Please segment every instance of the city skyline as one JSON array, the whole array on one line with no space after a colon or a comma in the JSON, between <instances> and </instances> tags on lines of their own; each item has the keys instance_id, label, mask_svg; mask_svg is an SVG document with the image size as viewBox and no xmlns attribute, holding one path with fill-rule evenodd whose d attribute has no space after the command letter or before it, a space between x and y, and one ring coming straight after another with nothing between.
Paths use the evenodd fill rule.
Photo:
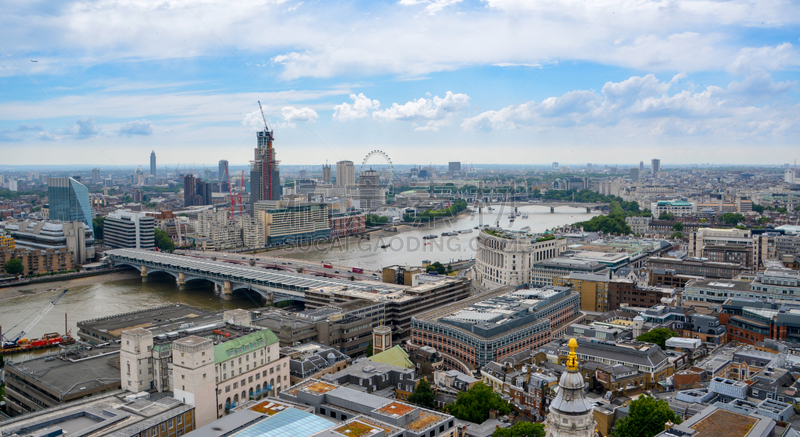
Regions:
<instances>
[{"instance_id":1,"label":"city skyline","mask_svg":"<svg viewBox=\"0 0 800 437\"><path fill-rule=\"evenodd\" d=\"M320 162L357 161L372 149L382 148L401 164L419 161L501 164L511 162L610 162L625 159L636 161L661 156L667 164L768 164L792 161L799 122L797 29L800 5L789 3L708 2L580 4L554 0L532 7L522 1L428 1L404 0L390 3L305 4L295 1L229 5L174 3L155 8L145 3L94 7L78 0L44 12L38 4L14 4L1 19L4 55L0 60L0 160L5 164L79 164L92 157L90 165L115 166L144 161L149 150L158 150L159 162L183 162L200 157L207 162L248 163L256 130L263 128L256 101L262 101L283 165L304 164L310 155Z\"/></svg>"}]
</instances>

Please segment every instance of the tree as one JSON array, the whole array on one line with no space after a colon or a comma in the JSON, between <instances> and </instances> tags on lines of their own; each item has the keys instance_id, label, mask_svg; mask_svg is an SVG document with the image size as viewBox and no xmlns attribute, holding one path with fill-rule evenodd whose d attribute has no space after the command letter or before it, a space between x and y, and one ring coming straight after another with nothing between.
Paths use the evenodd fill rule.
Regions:
<instances>
[{"instance_id":1,"label":"tree","mask_svg":"<svg viewBox=\"0 0 800 437\"><path fill-rule=\"evenodd\" d=\"M426 272L432 272L434 271L442 275L446 273L446 268L439 262L437 261L432 264L428 265L426 268Z\"/></svg>"},{"instance_id":2,"label":"tree","mask_svg":"<svg viewBox=\"0 0 800 437\"><path fill-rule=\"evenodd\" d=\"M724 213L719 217L720 221L726 224L731 225L735 225L740 222L745 222L746 218L742 214L736 213Z\"/></svg>"},{"instance_id":3,"label":"tree","mask_svg":"<svg viewBox=\"0 0 800 437\"><path fill-rule=\"evenodd\" d=\"M104 223L106 217L94 217L92 221L94 233L94 237L97 239L103 239Z\"/></svg>"},{"instance_id":4,"label":"tree","mask_svg":"<svg viewBox=\"0 0 800 437\"><path fill-rule=\"evenodd\" d=\"M664 424L668 421L677 424L682 422L681 417L671 410L668 403L664 400L657 399L647 396L642 396L630 404L628 416L618 420L611 432L611 437L652 437L664 430Z\"/></svg>"},{"instance_id":5,"label":"tree","mask_svg":"<svg viewBox=\"0 0 800 437\"><path fill-rule=\"evenodd\" d=\"M643 342L656 343L661 349L665 349L666 347L665 343L667 339L677 336L677 333L670 330L666 328L657 328L642 334L635 339Z\"/></svg>"},{"instance_id":6,"label":"tree","mask_svg":"<svg viewBox=\"0 0 800 437\"><path fill-rule=\"evenodd\" d=\"M683 239L684 237L685 236L681 233L683 232L675 232L668 238L673 239Z\"/></svg>"},{"instance_id":7,"label":"tree","mask_svg":"<svg viewBox=\"0 0 800 437\"><path fill-rule=\"evenodd\" d=\"M759 214L763 214L765 207L761 205L757 204L752 204L752 210L759 213Z\"/></svg>"},{"instance_id":8,"label":"tree","mask_svg":"<svg viewBox=\"0 0 800 437\"><path fill-rule=\"evenodd\" d=\"M24 271L24 266L21 260L17 258L12 258L7 261L4 265L4 269L8 275L15 276L22 274Z\"/></svg>"},{"instance_id":9,"label":"tree","mask_svg":"<svg viewBox=\"0 0 800 437\"><path fill-rule=\"evenodd\" d=\"M434 402L435 394L426 378L423 377L416 386L413 393L409 396L408 401L413 404L426 408L434 408L435 406Z\"/></svg>"},{"instance_id":10,"label":"tree","mask_svg":"<svg viewBox=\"0 0 800 437\"><path fill-rule=\"evenodd\" d=\"M675 218L674 214L667 212L662 212L659 216L658 220L666 220L673 221Z\"/></svg>"},{"instance_id":11,"label":"tree","mask_svg":"<svg viewBox=\"0 0 800 437\"><path fill-rule=\"evenodd\" d=\"M172 253L175 249L175 245L171 238L161 229L155 228L155 243L159 250Z\"/></svg>"},{"instance_id":12,"label":"tree","mask_svg":"<svg viewBox=\"0 0 800 437\"><path fill-rule=\"evenodd\" d=\"M373 342L371 339L368 344L367 348L365 352L365 356L367 357L371 357L373 354Z\"/></svg>"},{"instance_id":13,"label":"tree","mask_svg":"<svg viewBox=\"0 0 800 437\"><path fill-rule=\"evenodd\" d=\"M684 230L684 226L683 223L677 222L675 223L674 223L672 227L673 231L677 232L681 232Z\"/></svg>"},{"instance_id":14,"label":"tree","mask_svg":"<svg viewBox=\"0 0 800 437\"><path fill-rule=\"evenodd\" d=\"M455 403L445 406L445 410L450 414L461 420L464 420L480 424L489 418L489 410L497 410L499 414L504 415L511 412L511 407L509 403L502 400L499 394L492 391L492 389L481 382L479 382L467 391L459 393Z\"/></svg>"},{"instance_id":15,"label":"tree","mask_svg":"<svg viewBox=\"0 0 800 437\"><path fill-rule=\"evenodd\" d=\"M492 437L544 437L546 433L544 427L544 423L520 422L508 428L498 428L493 432Z\"/></svg>"}]
</instances>

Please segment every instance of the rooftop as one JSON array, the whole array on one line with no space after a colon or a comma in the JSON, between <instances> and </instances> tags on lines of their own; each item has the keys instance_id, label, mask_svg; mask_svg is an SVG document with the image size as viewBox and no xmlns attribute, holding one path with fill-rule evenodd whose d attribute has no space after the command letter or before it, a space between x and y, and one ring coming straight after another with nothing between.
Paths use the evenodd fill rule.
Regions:
<instances>
[{"instance_id":1,"label":"rooftop","mask_svg":"<svg viewBox=\"0 0 800 437\"><path fill-rule=\"evenodd\" d=\"M114 345L88 351L84 349L70 348L76 352L63 355L48 355L21 362L7 362L7 368L22 373L27 377L38 381L63 397L111 384L120 384L120 369L112 365L109 361L119 358L120 346ZM61 351L68 350L62 347Z\"/></svg>"},{"instance_id":2,"label":"rooftop","mask_svg":"<svg viewBox=\"0 0 800 437\"><path fill-rule=\"evenodd\" d=\"M94 330L105 333L111 338L120 339L122 331L135 328L146 328L156 335L178 329L181 325L189 323L201 323L222 320L222 312L210 312L181 304L171 304L150 309L142 310L78 322L78 329L83 330Z\"/></svg>"},{"instance_id":3,"label":"rooftop","mask_svg":"<svg viewBox=\"0 0 800 437\"><path fill-rule=\"evenodd\" d=\"M688 427L698 432L698 437L745 437L759 420L750 416L736 413L722 409L716 409L698 422Z\"/></svg>"}]
</instances>

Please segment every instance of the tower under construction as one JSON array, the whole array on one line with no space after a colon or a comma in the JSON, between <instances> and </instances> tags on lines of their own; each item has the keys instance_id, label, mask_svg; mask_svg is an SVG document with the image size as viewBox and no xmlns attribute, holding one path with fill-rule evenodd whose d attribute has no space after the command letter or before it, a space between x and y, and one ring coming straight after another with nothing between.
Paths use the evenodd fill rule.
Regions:
<instances>
[{"instance_id":1,"label":"tower under construction","mask_svg":"<svg viewBox=\"0 0 800 437\"><path fill-rule=\"evenodd\" d=\"M257 147L255 151L254 159L251 164L251 173L250 181L251 185L250 202L250 208L251 216L254 212L254 205L257 201L264 200L279 200L281 196L280 180L278 162L275 157L275 150L273 146L274 135L267 125L260 102L259 105L264 123L264 131L257 132Z\"/></svg>"}]
</instances>

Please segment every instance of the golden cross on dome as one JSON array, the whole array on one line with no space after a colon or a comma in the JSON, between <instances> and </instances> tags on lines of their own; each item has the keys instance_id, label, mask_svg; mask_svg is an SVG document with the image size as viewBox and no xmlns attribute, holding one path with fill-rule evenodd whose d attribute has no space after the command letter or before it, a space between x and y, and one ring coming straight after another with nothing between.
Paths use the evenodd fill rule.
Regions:
<instances>
[{"instance_id":1,"label":"golden cross on dome","mask_svg":"<svg viewBox=\"0 0 800 437\"><path fill-rule=\"evenodd\" d=\"M569 341L568 345L570 349L570 352L566 363L566 367L568 371L578 371L578 362L576 352L575 352L578 346L576 339L572 337Z\"/></svg>"}]
</instances>

